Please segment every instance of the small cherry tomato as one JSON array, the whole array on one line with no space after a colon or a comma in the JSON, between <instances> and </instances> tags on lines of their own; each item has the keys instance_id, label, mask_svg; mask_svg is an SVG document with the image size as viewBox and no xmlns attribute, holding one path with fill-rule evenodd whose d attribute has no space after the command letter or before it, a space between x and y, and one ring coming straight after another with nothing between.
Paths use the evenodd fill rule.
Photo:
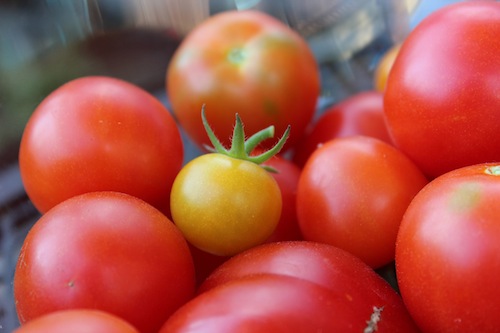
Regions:
<instances>
[{"instance_id":1,"label":"small cherry tomato","mask_svg":"<svg viewBox=\"0 0 500 333\"><path fill-rule=\"evenodd\" d=\"M112 78L95 76L79 78L64 84L46 97L38 106L30 118L24 130L19 153L19 166L24 186L31 200L40 212L44 213L57 204L73 196L94 191L114 191L123 192L141 198L168 215L169 196L172 183L183 162L183 146L179 130L171 114L155 97L138 87L127 82Z\"/></svg>"},{"instance_id":2,"label":"small cherry tomato","mask_svg":"<svg viewBox=\"0 0 500 333\"><path fill-rule=\"evenodd\" d=\"M421 170L431 179L456 168L479 163L500 161L500 97L500 58L498 54L500 47L500 1L459 1L433 12L418 24L405 39L388 78L386 90L384 94L384 110L389 131L396 146L414 161Z\"/></svg>"},{"instance_id":3,"label":"small cherry tomato","mask_svg":"<svg viewBox=\"0 0 500 333\"><path fill-rule=\"evenodd\" d=\"M401 42L390 47L382 57L376 67L374 74L374 87L376 91L383 93L385 90L387 79L397 56L401 47Z\"/></svg>"},{"instance_id":4,"label":"small cherry tomato","mask_svg":"<svg viewBox=\"0 0 500 333\"><path fill-rule=\"evenodd\" d=\"M374 91L364 91L353 95L327 109L308 129L302 141L295 147L292 159L298 166L303 167L311 153L315 150L322 144L332 139L357 135L363 135L377 138L388 143L392 143L384 118L383 103L383 96L380 92Z\"/></svg>"},{"instance_id":5,"label":"small cherry tomato","mask_svg":"<svg viewBox=\"0 0 500 333\"><path fill-rule=\"evenodd\" d=\"M300 169L292 162L279 155L276 155L265 162L265 165L273 168L277 171L270 174L276 181L280 189L282 200L282 208L280 217L278 224L269 238L264 242L274 242L303 239L298 224L296 209L296 193L298 182L300 175ZM198 284L202 283L210 273L224 262L230 258L230 256L225 256L215 255L191 246L191 251L195 265Z\"/></svg>"},{"instance_id":6,"label":"small cherry tomato","mask_svg":"<svg viewBox=\"0 0 500 333\"><path fill-rule=\"evenodd\" d=\"M423 332L477 332L488 333L498 332L498 315L500 311L500 291L498 280L500 273L500 164L493 163L469 166L453 170L434 179L417 194L409 206L402 220L396 244L396 271L401 294L408 309Z\"/></svg>"},{"instance_id":7,"label":"small cherry tomato","mask_svg":"<svg viewBox=\"0 0 500 333\"><path fill-rule=\"evenodd\" d=\"M123 319L109 313L97 310L87 309L75 309L71 310L63 310L52 312L34 319L25 324L13 331L13 333L102 333L139 333L139 331Z\"/></svg>"},{"instance_id":8,"label":"small cherry tomato","mask_svg":"<svg viewBox=\"0 0 500 333\"><path fill-rule=\"evenodd\" d=\"M233 281L250 276L263 275L271 275L288 276L315 283L333 291L339 296L335 302L357 309L361 319L370 317L374 307L383 308L382 316L383 320L378 324L380 331L408 333L418 331L406 309L401 298L392 287L371 268L358 258L348 252L327 244L305 241L287 241L281 242L264 244L250 249L229 259L215 270L198 289L198 295L211 290Z\"/></svg>"},{"instance_id":9,"label":"small cherry tomato","mask_svg":"<svg viewBox=\"0 0 500 333\"><path fill-rule=\"evenodd\" d=\"M316 150L311 156L302 171L297 191L297 211L299 223L304 239L331 244L353 253L375 269L394 261L395 243L400 221L408 205L415 195L429 181L407 156L392 146L378 139L360 136L334 139L329 141Z\"/></svg>"},{"instance_id":10,"label":"small cherry tomato","mask_svg":"<svg viewBox=\"0 0 500 333\"><path fill-rule=\"evenodd\" d=\"M201 250L220 256L230 256L264 242L274 231L279 221L282 208L282 200L280 188L276 181L264 167L259 165L273 156L282 148L288 138L289 128L273 148L257 156L249 156L261 141L274 136L274 127L272 126L258 132L246 139L241 119L237 113L232 140L231 147L228 151L216 137L205 116L204 107L202 113L202 122L214 147L214 153L204 154L192 160L184 166L175 179L171 195L171 209L173 220L190 243Z\"/></svg>"},{"instance_id":11,"label":"small cherry tomato","mask_svg":"<svg viewBox=\"0 0 500 333\"><path fill-rule=\"evenodd\" d=\"M232 255L265 241L273 232L279 222L282 206L282 201L279 187L273 177L264 169L255 163L234 158L220 154L211 153L203 155L194 159L184 166L174 181L171 197L171 209L173 220L189 242L202 250L218 255Z\"/></svg>"},{"instance_id":12,"label":"small cherry tomato","mask_svg":"<svg viewBox=\"0 0 500 333\"><path fill-rule=\"evenodd\" d=\"M280 189L282 200L282 208L279 222L271 236L265 242L273 242L295 240L299 240L303 238L298 224L296 209L296 198L297 188L301 172L300 168L291 161L280 155L275 155L264 163L277 171L270 174L276 181Z\"/></svg>"},{"instance_id":13,"label":"small cherry tomato","mask_svg":"<svg viewBox=\"0 0 500 333\"><path fill-rule=\"evenodd\" d=\"M187 244L181 233L169 219L158 210L140 199L119 192L90 192L69 199L55 206L41 217L30 230L21 248L13 280L16 309L20 322L24 323L53 311L69 309L88 308L105 311L118 316L135 326L141 333L155 333L170 314L192 297L195 287L195 276L192 258Z\"/></svg>"},{"instance_id":14,"label":"small cherry tomato","mask_svg":"<svg viewBox=\"0 0 500 333\"><path fill-rule=\"evenodd\" d=\"M203 127L199 121L199 110L202 105L207 104L207 118L225 146L229 146L235 112L239 113L245 124L248 133L254 133L263 128L273 125L278 133L283 133L288 126L294 128L286 147L292 147L298 140L314 115L320 88L320 75L315 58L305 39L276 18L259 11L245 10L243 11L228 11L214 15L197 26L183 41L175 53L169 64L166 77L168 96L176 117L191 139L201 147L210 143ZM269 140L261 143L264 148L269 148L273 142Z\"/></svg>"},{"instance_id":15,"label":"small cherry tomato","mask_svg":"<svg viewBox=\"0 0 500 333\"><path fill-rule=\"evenodd\" d=\"M187 303L168 319L159 333L175 333L179 332L208 333L256 332L263 333L288 332L298 333L323 332L359 332L367 326L366 321L370 320L370 315L364 316L360 310L350 306L345 302L339 301L342 297L331 290L309 281L288 276L267 274L248 276L232 281L199 295Z\"/></svg>"}]
</instances>

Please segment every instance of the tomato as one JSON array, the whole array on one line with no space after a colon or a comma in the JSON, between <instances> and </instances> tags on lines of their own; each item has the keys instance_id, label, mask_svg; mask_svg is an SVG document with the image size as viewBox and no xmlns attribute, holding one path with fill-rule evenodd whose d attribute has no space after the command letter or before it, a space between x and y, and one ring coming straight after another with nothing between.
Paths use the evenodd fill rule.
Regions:
<instances>
[{"instance_id":1,"label":"tomato","mask_svg":"<svg viewBox=\"0 0 500 333\"><path fill-rule=\"evenodd\" d=\"M139 331L122 319L114 315L102 311L86 309L76 309L72 310L63 310L50 313L37 318L27 323L16 329L13 333L86 333L90 332L95 333L139 333Z\"/></svg>"},{"instance_id":2,"label":"tomato","mask_svg":"<svg viewBox=\"0 0 500 333\"><path fill-rule=\"evenodd\" d=\"M500 161L500 111L500 99L497 94L500 89L500 59L497 55L500 48L500 3L495 1L464 1L443 7L427 16L408 36L403 43L388 79L384 100L384 108L389 130L396 145L406 154L431 178L460 167L478 163Z\"/></svg>"},{"instance_id":3,"label":"tomato","mask_svg":"<svg viewBox=\"0 0 500 333\"><path fill-rule=\"evenodd\" d=\"M220 333L239 332L288 332L294 333L311 332L362 332L370 318L370 313L366 314L357 308L348 306L343 295L336 294L332 290L306 280L296 278L289 276L268 274L249 276L232 281L199 295L187 303L169 318L159 332L163 333L186 332Z\"/></svg>"},{"instance_id":4,"label":"tomato","mask_svg":"<svg viewBox=\"0 0 500 333\"><path fill-rule=\"evenodd\" d=\"M237 111L245 121L247 132L252 134L265 127L274 125L277 132L282 133L290 124L293 130L286 147L293 147L314 115L320 87L319 70L312 52L303 38L280 21L262 12L246 10L247 11L228 11L214 15L203 22L186 37L174 54L169 64L166 77L167 93L176 117L191 139L201 147L210 142L199 120L200 107L205 103L207 107L207 119L221 139L224 146L228 146L232 131L234 115ZM265 149L271 145L272 141L262 142Z\"/></svg>"},{"instance_id":5,"label":"tomato","mask_svg":"<svg viewBox=\"0 0 500 333\"><path fill-rule=\"evenodd\" d=\"M216 136L207 119L202 107L202 123L213 146L213 153L201 155L187 163L175 178L171 195L171 209L173 220L190 243L203 251L220 256L230 256L266 241L274 231L279 222L282 208L282 196L280 188L276 181L269 173L270 166L260 165L277 154L283 147L289 135L290 126L273 148L256 155L251 154L262 141L274 136L274 126L269 126L246 138L242 120L237 113L230 149L226 149Z\"/></svg>"},{"instance_id":6,"label":"tomato","mask_svg":"<svg viewBox=\"0 0 500 333\"><path fill-rule=\"evenodd\" d=\"M174 181L171 196L171 210L173 220L189 242L204 251L218 255L232 255L253 246L261 243L271 236L279 221L282 207L282 202L280 189L273 177L262 167L252 162L237 159L216 153L202 155L192 160L183 167Z\"/></svg>"},{"instance_id":7,"label":"tomato","mask_svg":"<svg viewBox=\"0 0 500 333\"><path fill-rule=\"evenodd\" d=\"M95 191L115 191L127 193L142 199L168 214L169 194L172 183L183 163L183 146L179 130L171 114L156 98L138 87L121 80L104 77L84 77L66 83L48 95L36 109L26 125L20 146L19 165L24 186L32 202L41 212L45 212L57 204L75 195Z\"/></svg>"},{"instance_id":8,"label":"tomato","mask_svg":"<svg viewBox=\"0 0 500 333\"><path fill-rule=\"evenodd\" d=\"M188 245L190 249L194 264L196 276L196 285L197 287L218 267L223 263L231 257L229 256L216 255L202 250L191 244Z\"/></svg>"},{"instance_id":9,"label":"tomato","mask_svg":"<svg viewBox=\"0 0 500 333\"><path fill-rule=\"evenodd\" d=\"M383 106L383 95L375 91L364 91L350 96L339 103L332 106L322 113L312 126L307 130L303 139L296 147L292 158L295 163L302 167L306 163L307 159L316 148L327 141L335 138L359 135L364 135L377 138L389 143L392 142L385 124Z\"/></svg>"},{"instance_id":10,"label":"tomato","mask_svg":"<svg viewBox=\"0 0 500 333\"><path fill-rule=\"evenodd\" d=\"M287 159L279 155L275 155L264 163L277 171L271 173L280 189L282 201L282 208L280 218L276 227L271 235L265 242L274 242L303 239L298 224L296 212L296 191L300 173L300 169L293 163ZM225 256L215 255L191 246L191 251L195 265L198 284L201 284L210 273L219 266L230 258L230 256Z\"/></svg>"},{"instance_id":11,"label":"tomato","mask_svg":"<svg viewBox=\"0 0 500 333\"><path fill-rule=\"evenodd\" d=\"M397 240L396 255L396 269L398 281L403 298L411 314L424 332L497 332L500 309L500 289L497 284L500 273L500 207L497 202L500 195L500 164L480 164L460 168L440 176L433 180L414 198L403 218Z\"/></svg>"},{"instance_id":12,"label":"tomato","mask_svg":"<svg viewBox=\"0 0 500 333\"><path fill-rule=\"evenodd\" d=\"M292 240L299 240L303 238L298 223L296 208L296 196L298 183L301 171L293 162L280 155L276 155L265 162L266 165L276 169L276 172L272 172L271 175L276 181L280 189L282 200L282 208L278 224L271 235L265 242L272 242Z\"/></svg>"},{"instance_id":13,"label":"tomato","mask_svg":"<svg viewBox=\"0 0 500 333\"><path fill-rule=\"evenodd\" d=\"M105 311L120 317L135 326L141 332L156 332L170 314L193 296L195 285L193 262L186 241L172 222L158 210L141 200L126 194L115 192L89 192L62 202L43 215L35 224L25 239L18 259L13 282L17 313L21 324L51 312L65 309L90 308Z\"/></svg>"},{"instance_id":14,"label":"tomato","mask_svg":"<svg viewBox=\"0 0 500 333\"><path fill-rule=\"evenodd\" d=\"M374 88L375 90L383 93L385 90L387 79L397 56L401 47L401 43L397 43L387 50L377 64L374 74Z\"/></svg>"},{"instance_id":15,"label":"tomato","mask_svg":"<svg viewBox=\"0 0 500 333\"><path fill-rule=\"evenodd\" d=\"M330 140L313 153L304 167L300 177L297 192L297 213L299 223L304 239L327 243L344 249L356 255L375 269L394 261L395 243L400 221L408 205L415 195L428 181L419 169L402 153L392 146L378 139L360 136Z\"/></svg>"},{"instance_id":16,"label":"tomato","mask_svg":"<svg viewBox=\"0 0 500 333\"><path fill-rule=\"evenodd\" d=\"M199 294L206 292L230 282L250 276L261 275L274 275L287 276L309 281L331 290L339 296L335 302L346 307L356 308L362 318L369 318L374 306L378 308L383 308L382 319L378 326L380 332L417 332L416 326L407 311L400 296L372 269L358 258L351 254L333 246L326 244L304 241L287 241L289 242L268 243L250 249L229 259L215 270L198 289Z\"/></svg>"}]
</instances>

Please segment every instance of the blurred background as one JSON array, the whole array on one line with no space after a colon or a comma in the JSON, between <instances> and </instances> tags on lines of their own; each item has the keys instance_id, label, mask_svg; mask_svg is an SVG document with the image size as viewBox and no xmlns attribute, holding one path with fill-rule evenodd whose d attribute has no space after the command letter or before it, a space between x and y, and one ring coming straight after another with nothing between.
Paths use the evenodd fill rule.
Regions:
<instances>
[{"instance_id":1,"label":"blurred background","mask_svg":"<svg viewBox=\"0 0 500 333\"><path fill-rule=\"evenodd\" d=\"M0 331L9 332L18 325L14 307L11 282L19 248L28 230L39 216L27 198L20 179L17 163L17 152L23 129L30 115L45 96L62 84L74 78L89 75L106 75L127 80L148 90L169 106L165 91L165 73L170 58L182 39L199 23L208 17L222 11L256 9L277 17L301 34L308 42L317 59L321 73L322 91L318 103L318 113L330 105L356 92L373 88L373 72L382 55L394 44L402 41L411 29L428 14L440 7L455 1L424 0L252 0L129 0L0 0ZM200 153L185 137L186 161Z\"/></svg>"}]
</instances>

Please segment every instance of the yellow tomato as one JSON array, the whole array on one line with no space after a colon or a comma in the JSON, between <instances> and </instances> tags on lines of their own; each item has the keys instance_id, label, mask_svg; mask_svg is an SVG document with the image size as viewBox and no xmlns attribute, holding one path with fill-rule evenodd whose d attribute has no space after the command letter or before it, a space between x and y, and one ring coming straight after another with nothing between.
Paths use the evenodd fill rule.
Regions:
<instances>
[{"instance_id":1,"label":"yellow tomato","mask_svg":"<svg viewBox=\"0 0 500 333\"><path fill-rule=\"evenodd\" d=\"M277 225L281 215L282 199L279 187L272 175L261 166L252 162L217 153L211 153L197 157L184 166L174 181L171 194L171 207L172 219L190 243L196 247L212 254L230 256L264 242L272 233Z\"/></svg>"},{"instance_id":2,"label":"yellow tomato","mask_svg":"<svg viewBox=\"0 0 500 333\"><path fill-rule=\"evenodd\" d=\"M374 75L374 89L380 92L384 92L386 84L387 79L394 62L400 50L401 44L396 44L390 48L383 56L379 62L376 68Z\"/></svg>"}]
</instances>

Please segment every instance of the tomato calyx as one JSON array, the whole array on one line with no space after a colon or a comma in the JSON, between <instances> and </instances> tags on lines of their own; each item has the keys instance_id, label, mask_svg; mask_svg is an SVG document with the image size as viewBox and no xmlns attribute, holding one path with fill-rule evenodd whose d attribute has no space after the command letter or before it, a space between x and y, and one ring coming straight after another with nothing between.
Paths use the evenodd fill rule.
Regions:
<instances>
[{"instance_id":1,"label":"tomato calyx","mask_svg":"<svg viewBox=\"0 0 500 333\"><path fill-rule=\"evenodd\" d=\"M372 333L377 331L378 329L378 323L380 322L381 318L382 311L384 310L384 306L379 307L373 306L373 311L371 315L369 320L366 321L367 325L364 330L363 333Z\"/></svg>"},{"instance_id":2,"label":"tomato calyx","mask_svg":"<svg viewBox=\"0 0 500 333\"><path fill-rule=\"evenodd\" d=\"M500 165L493 165L495 166L490 166L486 168L485 173L489 175L500 176Z\"/></svg>"},{"instance_id":3,"label":"tomato calyx","mask_svg":"<svg viewBox=\"0 0 500 333\"><path fill-rule=\"evenodd\" d=\"M242 64L246 58L246 52L241 48L235 48L231 50L230 50L227 57L230 63L238 65Z\"/></svg>"},{"instance_id":4,"label":"tomato calyx","mask_svg":"<svg viewBox=\"0 0 500 333\"><path fill-rule=\"evenodd\" d=\"M277 172L275 169L262 164L280 152L289 136L291 126L289 125L282 136L274 146L268 150L256 155L251 155L254 149L262 142L267 139L274 137L275 131L275 127L272 125L255 133L246 140L243 123L238 113L234 114L236 119L232 137L230 150L225 148L215 134L206 118L205 111L205 105L203 105L201 113L202 122L206 132L213 146L214 147L204 147L209 151L222 154L234 158L256 163L268 171L273 172Z\"/></svg>"}]
</instances>

